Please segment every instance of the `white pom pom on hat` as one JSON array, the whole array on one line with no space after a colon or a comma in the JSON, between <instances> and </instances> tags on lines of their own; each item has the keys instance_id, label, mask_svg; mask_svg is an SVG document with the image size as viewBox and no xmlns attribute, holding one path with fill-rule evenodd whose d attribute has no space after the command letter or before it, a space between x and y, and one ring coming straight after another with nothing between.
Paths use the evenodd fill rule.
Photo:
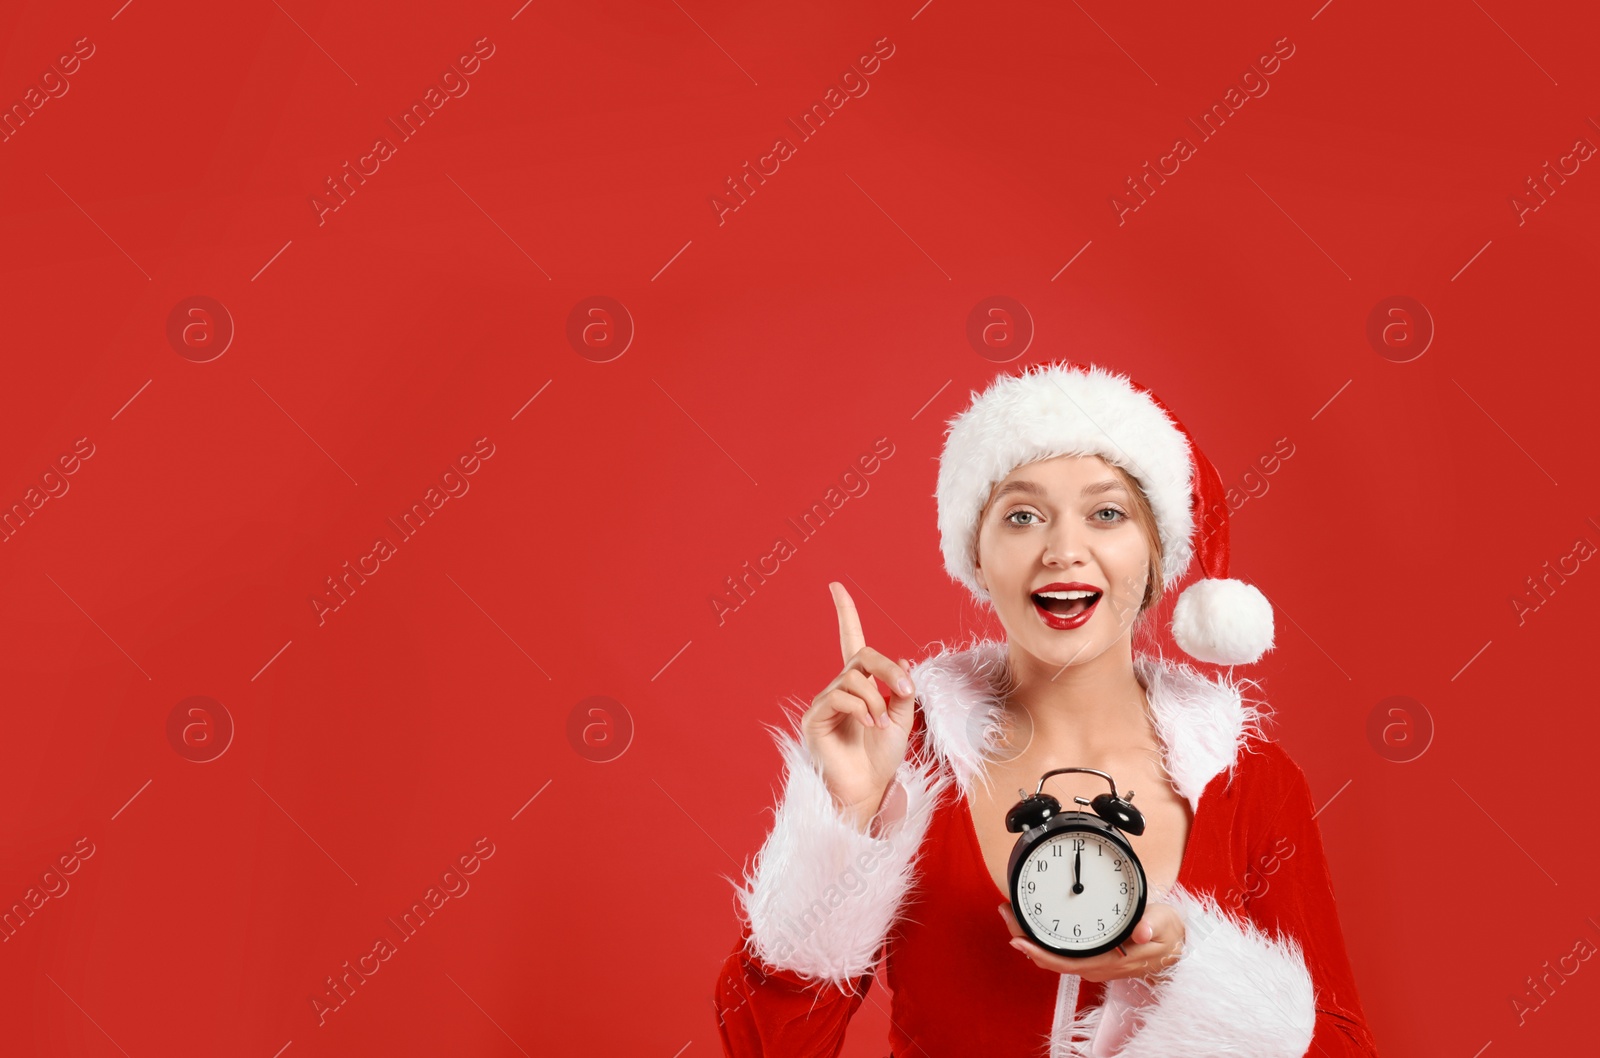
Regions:
<instances>
[{"instance_id":1,"label":"white pom pom on hat","mask_svg":"<svg viewBox=\"0 0 1600 1058\"><path fill-rule=\"evenodd\" d=\"M1097 455L1137 480L1151 506L1163 548L1162 590L1180 581L1197 556L1203 576L1180 593L1170 627L1177 646L1195 659L1222 665L1254 663L1274 645L1274 622L1270 603L1255 586L1228 577L1229 548L1228 509L1220 477L1179 420L1151 391L1124 375L1092 364L1076 365L1060 360L1028 366L1020 373L999 376L948 424L936 489L941 548L947 572L983 603L989 596L976 580L975 556L979 519L994 487L1018 466L1061 455Z\"/></svg>"}]
</instances>

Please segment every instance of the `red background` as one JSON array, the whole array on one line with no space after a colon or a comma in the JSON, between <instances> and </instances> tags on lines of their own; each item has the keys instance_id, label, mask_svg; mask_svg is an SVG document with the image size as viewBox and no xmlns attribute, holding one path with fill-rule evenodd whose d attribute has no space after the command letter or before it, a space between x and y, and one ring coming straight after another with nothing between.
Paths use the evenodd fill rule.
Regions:
<instances>
[{"instance_id":1,"label":"red background","mask_svg":"<svg viewBox=\"0 0 1600 1058\"><path fill-rule=\"evenodd\" d=\"M352 3L9 3L0 17L0 100L20 100L77 40L94 51L0 147L5 373L0 504L23 504L0 548L0 664L6 689L0 907L64 883L0 945L0 1051L27 1055L718 1054L710 987L737 931L731 885L770 827L780 762L761 725L822 688L840 664L829 579L852 589L870 642L897 656L997 630L941 570L932 493L944 422L998 371L1064 355L1127 370L1177 410L1238 496L1234 570L1277 604L1278 648L1254 668L1317 798L1351 954L1379 1046L1389 1055L1546 1054L1577 1042L1600 990L1600 965L1575 958L1541 1005L1526 981L1600 935L1592 829L1593 692L1567 662L1592 646L1598 573L1575 556L1539 598L1527 581L1598 544L1592 319L1600 160L1590 160L1521 217L1512 197L1582 140L1600 145L1593 13L1506 3L1157 5L928 3L356 4ZM321 1025L311 1000L482 837L495 851L423 929ZM894 52L835 116L721 223L711 198L881 38ZM881 437L895 453L813 538L720 623L712 601ZM321 221L312 199L481 38L494 52L439 111ZM567 340L568 314L596 294L624 305L636 333L622 355ZM1281 39L1294 53L1211 139L1189 125ZM426 496L480 437L494 452L408 541L386 522ZM1033 341L973 348L967 315L996 294L1021 302ZM1121 224L1112 196L1182 135L1198 150ZM383 533L397 551L321 620L312 601ZM1396 294L1422 303L1435 331L1420 357L1421 320L1371 343L1368 316ZM852 1026L847 1055L882 1056L889 994L877 987ZM235 332L219 357L217 312L173 343L168 316L194 295L220 302ZM1369 718L1395 694L1415 699L1389 736L1369 736ZM168 718L194 695L213 699L186 743ZM83 837L95 850L70 876L46 874ZM607 730L581 732L590 696L608 696ZM1425 753L1400 764L1396 746L1432 725ZM225 754L187 760L222 728L234 725ZM1258 462L1286 437L1294 453L1265 475ZM47 477L83 437L93 455Z\"/></svg>"}]
</instances>

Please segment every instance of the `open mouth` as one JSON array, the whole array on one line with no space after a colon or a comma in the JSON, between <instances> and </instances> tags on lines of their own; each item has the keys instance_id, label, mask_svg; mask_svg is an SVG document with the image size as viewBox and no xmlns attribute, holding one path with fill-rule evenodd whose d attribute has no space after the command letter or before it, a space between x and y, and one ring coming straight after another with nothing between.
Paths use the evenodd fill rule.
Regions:
<instances>
[{"instance_id":1,"label":"open mouth","mask_svg":"<svg viewBox=\"0 0 1600 1058\"><path fill-rule=\"evenodd\" d=\"M1101 593L1087 590L1072 590L1068 591L1048 591L1033 593L1031 597L1037 607L1054 616L1067 617L1082 615L1092 608L1099 600Z\"/></svg>"},{"instance_id":2,"label":"open mouth","mask_svg":"<svg viewBox=\"0 0 1600 1058\"><path fill-rule=\"evenodd\" d=\"M1068 631L1080 628L1089 621L1101 598L1102 591L1085 582L1052 582L1029 594L1040 621L1053 630Z\"/></svg>"}]
</instances>

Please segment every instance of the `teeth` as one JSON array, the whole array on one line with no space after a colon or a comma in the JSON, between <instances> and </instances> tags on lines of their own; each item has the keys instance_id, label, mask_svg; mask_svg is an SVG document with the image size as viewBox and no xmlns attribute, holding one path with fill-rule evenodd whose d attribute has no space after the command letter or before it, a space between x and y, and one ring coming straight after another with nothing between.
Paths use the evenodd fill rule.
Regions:
<instances>
[{"instance_id":1,"label":"teeth","mask_svg":"<svg viewBox=\"0 0 1600 1058\"><path fill-rule=\"evenodd\" d=\"M1070 591L1055 591L1039 592L1035 594L1042 598L1049 598L1066 600L1075 599L1086 599L1098 596L1097 592L1081 590L1074 590Z\"/></svg>"}]
</instances>

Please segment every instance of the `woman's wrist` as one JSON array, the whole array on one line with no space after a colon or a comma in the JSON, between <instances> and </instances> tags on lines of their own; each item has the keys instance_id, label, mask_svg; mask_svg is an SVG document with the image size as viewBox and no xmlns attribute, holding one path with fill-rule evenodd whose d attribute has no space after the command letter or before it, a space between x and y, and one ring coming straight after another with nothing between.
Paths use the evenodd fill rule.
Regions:
<instances>
[{"instance_id":1,"label":"woman's wrist","mask_svg":"<svg viewBox=\"0 0 1600 1058\"><path fill-rule=\"evenodd\" d=\"M897 780L892 780L876 799L868 797L850 806L842 806L842 810L851 820L858 832L874 837L881 837L891 824L904 814L905 797Z\"/></svg>"},{"instance_id":2,"label":"woman's wrist","mask_svg":"<svg viewBox=\"0 0 1600 1058\"><path fill-rule=\"evenodd\" d=\"M905 815L906 797L904 789L896 778L887 787L875 813L869 824L869 833L875 837L883 837L892 826Z\"/></svg>"}]
</instances>

